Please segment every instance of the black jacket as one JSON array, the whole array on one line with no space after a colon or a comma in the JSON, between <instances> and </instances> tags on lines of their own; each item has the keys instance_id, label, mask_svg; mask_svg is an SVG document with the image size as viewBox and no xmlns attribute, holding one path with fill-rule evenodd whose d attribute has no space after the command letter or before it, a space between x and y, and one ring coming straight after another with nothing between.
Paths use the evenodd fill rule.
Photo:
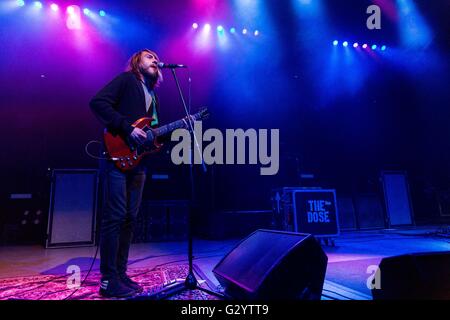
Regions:
<instances>
[{"instance_id":1,"label":"black jacket","mask_svg":"<svg viewBox=\"0 0 450 320\"><path fill-rule=\"evenodd\" d=\"M140 118L147 116L150 118L152 111L149 107L149 113L146 112L145 97L141 82L132 72L123 72L111 81L94 96L90 102L90 107L94 114L103 124L109 130L113 133L126 135L130 135L133 130L131 124ZM156 109L159 121L159 102L156 96Z\"/></svg>"}]
</instances>

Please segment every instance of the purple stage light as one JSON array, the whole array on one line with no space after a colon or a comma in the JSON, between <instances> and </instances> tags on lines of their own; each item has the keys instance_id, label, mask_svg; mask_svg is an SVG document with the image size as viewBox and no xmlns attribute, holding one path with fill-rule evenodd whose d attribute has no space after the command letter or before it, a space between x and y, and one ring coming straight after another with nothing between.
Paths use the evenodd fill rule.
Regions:
<instances>
[{"instance_id":1,"label":"purple stage light","mask_svg":"<svg viewBox=\"0 0 450 320\"><path fill-rule=\"evenodd\" d=\"M365 49L369 46L367 44L363 44L362 48L363 47Z\"/></svg>"},{"instance_id":2,"label":"purple stage light","mask_svg":"<svg viewBox=\"0 0 450 320\"><path fill-rule=\"evenodd\" d=\"M193 29L197 29L198 27L198 23L193 23L192 26Z\"/></svg>"}]
</instances>

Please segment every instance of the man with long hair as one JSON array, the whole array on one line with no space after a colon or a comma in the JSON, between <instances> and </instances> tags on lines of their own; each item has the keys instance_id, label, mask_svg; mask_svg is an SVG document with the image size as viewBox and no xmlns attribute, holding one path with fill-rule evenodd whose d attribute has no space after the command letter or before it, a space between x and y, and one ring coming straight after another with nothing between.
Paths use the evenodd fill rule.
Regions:
<instances>
[{"instance_id":1,"label":"man with long hair","mask_svg":"<svg viewBox=\"0 0 450 320\"><path fill-rule=\"evenodd\" d=\"M100 286L100 294L105 297L128 297L142 291L142 287L126 275L129 250L132 238L132 229L140 206L146 175L146 168L142 164L125 173L116 168L113 162L109 160L105 162L104 179L104 197L103 212L100 230L100 269L102 276ZM159 105L154 90L162 80L161 72L157 65L159 59L155 52L147 48L133 54L129 61L127 70L119 75L98 92L90 102L90 107L95 115L110 132L119 134L130 139L138 144L146 143L147 135L143 130L133 127L132 123L143 117L153 117L152 125L158 125L159 117Z\"/></svg>"}]
</instances>

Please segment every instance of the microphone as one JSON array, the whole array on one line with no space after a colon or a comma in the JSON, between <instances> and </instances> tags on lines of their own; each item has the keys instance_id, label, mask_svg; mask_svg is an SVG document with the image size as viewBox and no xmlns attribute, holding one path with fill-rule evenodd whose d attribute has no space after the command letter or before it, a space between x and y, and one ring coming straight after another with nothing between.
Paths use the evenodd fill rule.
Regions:
<instances>
[{"instance_id":1,"label":"microphone","mask_svg":"<svg viewBox=\"0 0 450 320\"><path fill-rule=\"evenodd\" d=\"M157 65L160 68L168 68L172 69L177 68L187 68L187 66L186 65L178 64L167 64L162 62L158 62Z\"/></svg>"}]
</instances>

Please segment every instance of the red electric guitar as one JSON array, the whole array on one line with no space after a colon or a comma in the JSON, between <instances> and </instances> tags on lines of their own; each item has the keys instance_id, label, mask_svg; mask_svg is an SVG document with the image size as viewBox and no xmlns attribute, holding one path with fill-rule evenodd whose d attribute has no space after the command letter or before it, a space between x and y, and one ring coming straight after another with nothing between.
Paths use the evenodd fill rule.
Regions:
<instances>
[{"instance_id":1,"label":"red electric guitar","mask_svg":"<svg viewBox=\"0 0 450 320\"><path fill-rule=\"evenodd\" d=\"M114 134L105 129L104 136L104 140L107 151L112 160L114 161L117 168L124 172L131 170L137 166L145 155L157 152L161 149L162 145L160 141L160 137L166 135L179 128L188 128L188 119L186 118L181 119L160 127L152 127L151 124L153 118L144 117L139 119L131 125L144 130L147 134L147 140L145 144L140 145L133 142L119 134ZM191 116L195 120L204 120L209 114L206 108Z\"/></svg>"}]
</instances>

